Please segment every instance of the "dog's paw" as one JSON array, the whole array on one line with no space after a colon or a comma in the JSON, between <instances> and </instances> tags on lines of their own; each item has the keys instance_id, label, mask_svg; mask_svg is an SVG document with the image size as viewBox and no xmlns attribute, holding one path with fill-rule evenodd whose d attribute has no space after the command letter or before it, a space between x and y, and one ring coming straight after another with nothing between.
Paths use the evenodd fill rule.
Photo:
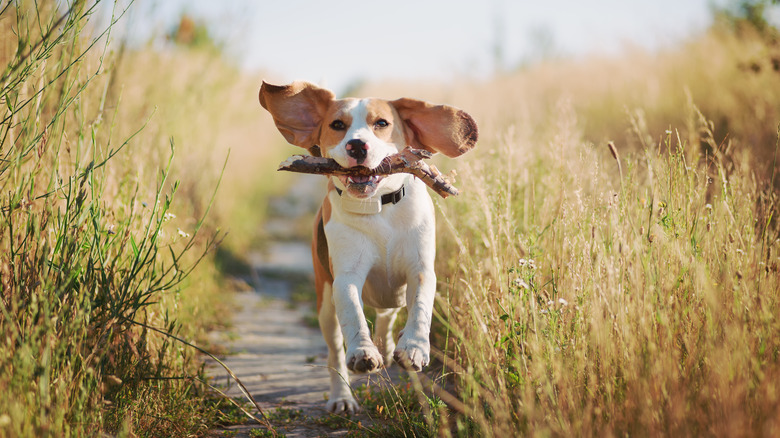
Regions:
<instances>
[{"instance_id":1,"label":"dog's paw","mask_svg":"<svg viewBox=\"0 0 780 438\"><path fill-rule=\"evenodd\" d=\"M421 371L423 367L428 365L430 353L430 344L428 339L407 338L402 336L393 354L394 361L403 368L410 371Z\"/></svg>"},{"instance_id":2,"label":"dog's paw","mask_svg":"<svg viewBox=\"0 0 780 438\"><path fill-rule=\"evenodd\" d=\"M354 414L359 411L359 405L355 399L350 395L341 397L327 401L326 406L327 411L334 414L345 414L350 415Z\"/></svg>"},{"instance_id":3,"label":"dog's paw","mask_svg":"<svg viewBox=\"0 0 780 438\"><path fill-rule=\"evenodd\" d=\"M347 369L356 373L370 373L378 370L384 366L384 359L376 347L373 345L359 347L346 352Z\"/></svg>"}]
</instances>

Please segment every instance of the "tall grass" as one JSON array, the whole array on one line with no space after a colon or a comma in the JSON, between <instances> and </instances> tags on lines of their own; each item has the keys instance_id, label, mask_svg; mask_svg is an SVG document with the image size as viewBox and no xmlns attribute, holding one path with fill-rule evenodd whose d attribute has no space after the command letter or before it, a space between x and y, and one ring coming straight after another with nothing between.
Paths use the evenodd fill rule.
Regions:
<instances>
[{"instance_id":1,"label":"tall grass","mask_svg":"<svg viewBox=\"0 0 780 438\"><path fill-rule=\"evenodd\" d=\"M450 88L407 89L402 93L455 104L474 114L481 127L481 141L475 152L447 165L457 167L461 196L436 202L440 210L437 273L440 280L432 345L441 370L425 416L430 435L451 436L773 436L780 433L780 336L780 231L778 227L778 114L773 93L780 89L780 75L772 66L777 44L745 28L735 33L719 27L679 47L653 55L639 51L612 58L549 62L485 83L466 83ZM401 89L376 87L367 94L393 95ZM420 417L398 419L416 428ZM760 69L745 68L755 61Z\"/></svg>"},{"instance_id":2,"label":"tall grass","mask_svg":"<svg viewBox=\"0 0 780 438\"><path fill-rule=\"evenodd\" d=\"M594 146L581 141L572 110L561 107L557 127L540 152L520 136L511 136L496 145L497 155L473 161L461 180L471 193L444 208L453 242L439 251L452 255L441 268L448 280L441 309L449 337L441 357L468 408L470 420L455 427L473 427L486 436L520 433L534 435L770 435L777 432L780 404L775 383L780 373L777 308L780 303L778 232L771 219L777 211L777 197L745 169L729 173L718 160L699 154L670 130L661 143L623 161L626 177L618 179L616 164L599 159Z\"/></svg>"},{"instance_id":3,"label":"tall grass","mask_svg":"<svg viewBox=\"0 0 780 438\"><path fill-rule=\"evenodd\" d=\"M200 209L200 215L186 221L172 213L180 211L174 201L180 184L170 178L175 144L144 143L144 118L119 119L111 92L116 86L115 56L106 46L112 27L90 35L90 20L99 2L71 1L64 10L51 2L16 1L3 4L0 33L17 47L3 52L7 63L0 81L0 156L0 313L0 388L6 395L0 399L0 436L89 436L105 432L162 436L181 436L203 431L214 417L214 409L202 404L204 391L194 351L184 349L138 324L143 322L177 334L183 328L176 321L186 279L214 242L215 234L202 235L203 216L209 211L207 195L180 210ZM129 166L121 157L145 157L150 152L168 149L163 161L137 160ZM116 131L131 132L117 140ZM114 21L125 11L115 10Z\"/></svg>"},{"instance_id":4,"label":"tall grass","mask_svg":"<svg viewBox=\"0 0 780 438\"><path fill-rule=\"evenodd\" d=\"M283 179L277 177L276 166L294 149L277 136L272 121L262 115L262 109L257 102L257 93L263 75L243 72L226 60L207 50L176 46L167 51L127 50L117 68L117 95L122 97L117 116L121 120L134 120L153 112L153 116L142 133L146 141L165 144L171 135L177 140L178 155L173 174L181 182L180 193L186 199L185 207L193 206L192 210L180 211L187 216L198 216L203 210L203 193L210 193L225 163L225 157L229 156L213 211L214 221L228 234L222 247L240 257L252 244L257 245L262 239L262 227L258 226L265 214L267 195L284 190ZM131 127L126 125L118 129L124 136L132 134ZM148 72L152 65L157 73L150 79ZM155 151L163 160L165 151Z\"/></svg>"},{"instance_id":5,"label":"tall grass","mask_svg":"<svg viewBox=\"0 0 780 438\"><path fill-rule=\"evenodd\" d=\"M486 82L447 88L381 85L360 94L416 97L455 104L477 116L483 136L477 151L455 162L463 195L440 203L438 324L432 336L442 375L435 381L449 393L405 414L415 432L448 435L776 435L780 405L775 381L780 377L777 193L777 93L780 77L775 71L776 44L745 28L736 33L718 29L673 50L586 61L554 61ZM210 211L231 231L227 249L239 254L256 241L266 195L280 188L268 174L288 151L255 101L260 78L247 77L208 53L179 47L162 53L142 49L111 52L93 30L93 4L76 0L63 9L50 2L0 2L0 104L0 390L0 436L79 436L100 434L170 436L204 433L217 414L205 397L196 353L137 323L196 339L217 319L213 310L221 300L214 258L192 271L212 244L218 227L201 219ZM232 154L219 198L210 198L229 148Z\"/></svg>"}]
</instances>

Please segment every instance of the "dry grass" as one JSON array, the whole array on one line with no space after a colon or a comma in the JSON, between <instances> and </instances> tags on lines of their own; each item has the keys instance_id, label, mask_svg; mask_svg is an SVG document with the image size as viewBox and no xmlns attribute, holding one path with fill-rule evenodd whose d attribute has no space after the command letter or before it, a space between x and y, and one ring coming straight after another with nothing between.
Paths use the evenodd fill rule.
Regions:
<instances>
[{"instance_id":1,"label":"dry grass","mask_svg":"<svg viewBox=\"0 0 780 438\"><path fill-rule=\"evenodd\" d=\"M780 235L775 221L779 200L771 182L777 152L777 114L771 95L780 88L780 73L769 68L757 73L740 69L745 57L774 51L774 43L760 43L754 35L735 36L717 31L679 49L639 63L632 54L621 60L549 64L487 84L463 86L449 96L480 119L483 136L478 151L456 163L462 196L442 202L438 264L440 286L438 344L444 375L438 383L451 387L463 403L458 414L441 408L434 423L441 435L516 436L520 435L771 436L780 432L780 394L775 383L780 376L780 321L776 318L780 297ZM613 152L604 139L615 139ZM701 67L703 58L714 61Z\"/></svg>"},{"instance_id":2,"label":"dry grass","mask_svg":"<svg viewBox=\"0 0 780 438\"><path fill-rule=\"evenodd\" d=\"M777 43L746 28L735 31L717 29L680 47L653 55L639 51L608 59L550 62L483 83L370 85L359 94L387 97L411 96L461 106L477 118L483 135L476 153L439 167L458 167L461 197L437 202L440 210L438 326L433 334L444 376L437 380L461 400L445 409L440 400L430 400L426 418L407 417L415 431L443 435L774 435L779 433L780 325L776 316L780 298L776 160L780 79ZM108 53L92 50L63 77L44 87L84 45L77 22L70 39L33 63L19 84L3 86L3 116L14 113L0 128L1 245L2 333L0 388L9 394L0 404L0 435L160 434L183 435L203 432L216 413L204 403L195 353L121 319L131 317L196 340L220 318L219 260L212 258L174 288L153 289L168 267L194 264L218 227L229 232L225 248L238 255L262 238L261 223L268 194L285 188L275 166L290 152L255 100L261 77L248 77L208 52L179 47L161 54L143 50ZM17 42L7 28L12 21L0 21L0 62L13 63ZM201 222L229 149L231 154L209 221ZM127 140L125 148L102 167L89 166L101 162ZM131 300L116 306L114 292L123 290ZM166 171L172 138L177 156ZM198 228L191 251L178 252L186 246ZM22 111L6 105L31 101Z\"/></svg>"},{"instance_id":3,"label":"dry grass","mask_svg":"<svg viewBox=\"0 0 780 438\"><path fill-rule=\"evenodd\" d=\"M176 141L178 154L173 173L181 182L182 195L188 199L187 205L202 205L206 194L212 190L224 166L225 170L214 210L215 220L228 235L226 243L235 252L243 252L252 244L256 244L262 235L259 225L267 207L263 201L268 194L278 192L282 186L275 172L277 165L292 148L279 138L271 121L261 113L257 95L262 77L243 73L213 52L194 49L178 48L161 53L148 50L126 52L117 66L117 81L118 120L136 120L150 118L142 134L140 153L147 154L162 149L172 137ZM126 159L143 171L137 156L130 155ZM117 131L116 136L127 135L129 126ZM201 207L185 214L197 215ZM155 71L154 78L148 75L152 65Z\"/></svg>"},{"instance_id":4,"label":"dry grass","mask_svg":"<svg viewBox=\"0 0 780 438\"><path fill-rule=\"evenodd\" d=\"M477 426L485 434L523 433L565 435L597 434L602 435L758 435L776 433L780 402L773 383L780 372L780 346L775 335L780 328L775 310L779 302L777 230L769 225L770 213L777 211L776 199L741 174L728 177L722 165L688 161L683 153L659 154L657 148L625 162L629 170L621 186L602 169L613 164L599 161L592 146L581 142L572 130L571 113L563 110L560 129L540 155L522 147L523 140L507 139L494 159L476 159L462 175L474 193L444 207L451 227L443 236L454 236L459 245L441 249L448 256L440 270L447 280L441 310L448 322L450 364ZM683 146L671 134L665 147Z\"/></svg>"},{"instance_id":5,"label":"dry grass","mask_svg":"<svg viewBox=\"0 0 780 438\"><path fill-rule=\"evenodd\" d=\"M780 395L776 383L780 375L780 322L776 316L780 298L780 236L777 225L779 179L777 173L780 74L778 41L742 25L732 29L721 25L679 47L654 54L637 50L614 58L552 61L484 83L465 82L446 87L393 84L369 86L361 94L385 96L411 95L461 106L477 118L482 136L476 152L443 166L457 167L461 197L436 202L441 210L437 271L439 276L438 327L433 334L443 375L436 381L460 399L426 416L431 436L625 436L772 436L780 433Z\"/></svg>"},{"instance_id":6,"label":"dry grass","mask_svg":"<svg viewBox=\"0 0 780 438\"><path fill-rule=\"evenodd\" d=\"M217 407L203 401L209 397L197 353L139 324L147 324L188 339L203 341L205 331L223 318L225 298L213 255L205 255L222 235L219 224L234 218L247 200L262 200L267 190L249 190L249 184L266 181L265 176L248 171L247 162L263 154L252 154L258 124L250 123L249 104L233 100L255 86L213 55L176 48L168 56L110 50L91 33L92 2L73 2L68 10L56 8L53 2L4 2L0 19L0 65L4 66L0 83L0 189L0 330L2 334L0 388L8 395L0 401L0 436L84 436L104 433L147 436L185 436L206 432L218 416ZM234 158L221 188L229 194L211 203L230 142L245 156ZM239 232L238 248L253 240ZM241 231L254 234L253 226L238 222ZM262 210L244 216L260 222ZM202 220L211 208L210 221Z\"/></svg>"}]
</instances>

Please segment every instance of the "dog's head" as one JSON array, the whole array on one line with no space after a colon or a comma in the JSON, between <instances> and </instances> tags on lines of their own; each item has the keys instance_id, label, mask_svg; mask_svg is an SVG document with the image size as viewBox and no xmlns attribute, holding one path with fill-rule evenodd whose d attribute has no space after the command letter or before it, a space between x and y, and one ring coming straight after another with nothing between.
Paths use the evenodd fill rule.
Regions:
<instances>
[{"instance_id":1,"label":"dog's head","mask_svg":"<svg viewBox=\"0 0 780 438\"><path fill-rule=\"evenodd\" d=\"M433 153L440 152L450 157L460 156L475 146L478 135L477 125L467 113L453 107L442 105L433 105L423 101L405 98L391 101L373 98L359 99L336 99L332 92L306 82L296 82L283 86L272 85L264 82L260 90L259 99L262 106L270 112L278 129L289 143L309 150L312 154L332 158L343 167L363 166L373 169L386 157L396 153L408 146L427 150ZM373 196L383 185L396 190L401 184L392 180L403 177L396 175L385 177L340 177L336 184L352 196L363 198Z\"/></svg>"}]
</instances>

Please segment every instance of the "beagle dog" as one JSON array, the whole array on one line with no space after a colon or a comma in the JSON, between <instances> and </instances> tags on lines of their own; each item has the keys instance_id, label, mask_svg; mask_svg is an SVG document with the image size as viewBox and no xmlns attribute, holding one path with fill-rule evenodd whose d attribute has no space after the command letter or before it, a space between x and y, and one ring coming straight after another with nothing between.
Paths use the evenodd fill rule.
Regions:
<instances>
[{"instance_id":1,"label":"beagle dog","mask_svg":"<svg viewBox=\"0 0 780 438\"><path fill-rule=\"evenodd\" d=\"M319 324L329 350L330 396L326 406L331 413L352 413L359 409L348 384L347 369L356 373L370 373L389 365L393 360L408 371L419 371L429 363L429 336L436 285L434 269L435 247L435 212L425 184L414 176L403 173L384 176L358 177L330 176L326 195L315 220L312 247ZM409 146L456 157L472 149L477 142L478 128L471 116L456 108L405 98L391 101L373 98L359 99L336 99L331 91L303 81L281 86L263 83L259 95L260 104L271 113L277 128L289 143L309 150L312 155L332 158L343 167L363 166L373 169L386 157ZM408 319L396 344L391 330L398 310L405 305L408 310ZM363 312L364 304L376 309L373 339Z\"/></svg>"}]
</instances>

